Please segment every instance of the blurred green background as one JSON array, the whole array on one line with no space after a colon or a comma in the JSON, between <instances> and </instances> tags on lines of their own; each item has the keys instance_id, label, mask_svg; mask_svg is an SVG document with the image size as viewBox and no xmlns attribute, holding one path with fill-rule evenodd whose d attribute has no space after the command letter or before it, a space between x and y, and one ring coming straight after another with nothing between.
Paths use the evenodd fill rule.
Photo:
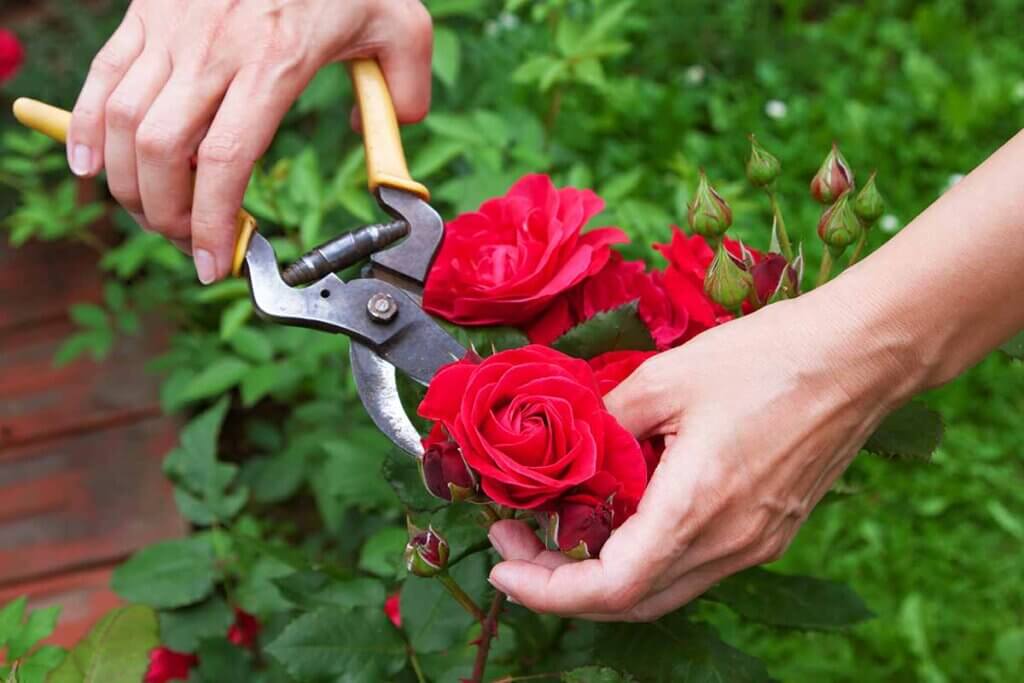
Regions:
<instances>
[{"instance_id":1,"label":"blurred green background","mask_svg":"<svg viewBox=\"0 0 1024 683\"><path fill-rule=\"evenodd\" d=\"M861 2L730 0L646 0L630 4L577 0L432 0L437 32L434 114L403 134L415 177L428 183L448 216L502 192L524 171L548 171L560 182L594 187L610 206L598 222L623 226L633 237L630 255L650 257L649 243L667 240L669 224L685 222L685 206L702 166L736 210L736 234L757 248L768 246L768 205L742 177L750 131L784 163L781 195L791 233L803 240L813 266L821 252L813 234L819 209L807 195L807 183L832 141L837 140L862 181L873 168L890 208L872 238L877 246L1024 126L1024 3L1019 0L872 0ZM779 568L848 581L879 616L846 635L784 634L737 622L726 612L704 606L732 643L765 658L773 674L785 681L1014 681L1024 667L1024 364L993 356L952 384L926 397L947 419L946 443L930 464L857 460L844 484L859 494L815 511ZM265 373L263 386L242 386L244 355L234 333L249 330L242 291L199 292L185 258L118 219L126 241L103 260L111 279L136 307L162 306L182 324L163 397L168 410L190 407L237 386L247 406L305 396L327 398L339 383L314 378L338 349L324 341L321 351L270 337L278 374ZM263 222L281 227L278 250L292 253L375 215L363 187L359 139L347 128L350 89L340 64L324 69L294 108L253 184L247 205ZM70 107L92 55L114 28L126 2L80 2L4 2L7 23L28 43L27 66L0 96L28 95ZM0 166L0 213L12 239L77 239L87 228L70 197L56 194L67 176L54 152L7 140ZM88 351L101 355L119 333L116 294L109 328L87 329L66 356ZM199 383L200 368L219 366L222 374ZM301 348L305 366L281 370ZM5 115L0 131L8 134L14 125Z\"/></svg>"}]
</instances>

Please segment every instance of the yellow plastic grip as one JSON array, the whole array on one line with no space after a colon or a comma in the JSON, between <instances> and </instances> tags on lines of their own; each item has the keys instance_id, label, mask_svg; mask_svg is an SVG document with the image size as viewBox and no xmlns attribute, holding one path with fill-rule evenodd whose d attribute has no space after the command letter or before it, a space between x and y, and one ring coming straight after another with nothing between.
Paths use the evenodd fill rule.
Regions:
<instances>
[{"instance_id":1,"label":"yellow plastic grip","mask_svg":"<svg viewBox=\"0 0 1024 683\"><path fill-rule=\"evenodd\" d=\"M71 113L45 103L26 98L19 98L14 102L13 111L15 117L22 125L41 133L61 143L65 143L71 120ZM239 276L252 234L256 227L256 219L242 208L236 218L236 241L232 265L232 275Z\"/></svg>"},{"instance_id":2,"label":"yellow plastic grip","mask_svg":"<svg viewBox=\"0 0 1024 683\"><path fill-rule=\"evenodd\" d=\"M425 186L413 180L409 172L402 145L398 123L389 89L378 63L371 59L361 59L350 62L350 71L362 120L369 186L372 192L381 186L409 191L428 201L430 193Z\"/></svg>"}]
</instances>

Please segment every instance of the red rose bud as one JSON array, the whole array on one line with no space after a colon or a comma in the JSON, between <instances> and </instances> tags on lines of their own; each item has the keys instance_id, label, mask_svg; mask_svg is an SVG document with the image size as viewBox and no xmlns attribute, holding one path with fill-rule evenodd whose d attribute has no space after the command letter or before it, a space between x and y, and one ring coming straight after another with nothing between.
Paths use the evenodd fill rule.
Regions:
<instances>
[{"instance_id":1,"label":"red rose bud","mask_svg":"<svg viewBox=\"0 0 1024 683\"><path fill-rule=\"evenodd\" d=\"M551 523L551 534L561 552L574 559L581 560L597 557L612 531L613 512L611 506L606 503L601 503L595 506L584 503L566 502L561 505L557 512L552 514Z\"/></svg>"},{"instance_id":2,"label":"red rose bud","mask_svg":"<svg viewBox=\"0 0 1024 683\"><path fill-rule=\"evenodd\" d=\"M753 265L750 272L752 277L754 290L757 300L761 305L784 299L794 298L799 295L799 278L797 269L787 262L784 256L772 253L768 255L761 261Z\"/></svg>"},{"instance_id":3,"label":"red rose bud","mask_svg":"<svg viewBox=\"0 0 1024 683\"><path fill-rule=\"evenodd\" d=\"M705 173L701 171L699 184L693 200L688 207L688 222L693 233L713 240L723 235L732 224L732 210L725 201L709 183Z\"/></svg>"},{"instance_id":4,"label":"red rose bud","mask_svg":"<svg viewBox=\"0 0 1024 683\"><path fill-rule=\"evenodd\" d=\"M405 557L407 570L414 575L427 578L435 576L447 567L450 550L449 545L446 540L430 527L426 531L414 529L405 550Z\"/></svg>"},{"instance_id":5,"label":"red rose bud","mask_svg":"<svg viewBox=\"0 0 1024 683\"><path fill-rule=\"evenodd\" d=\"M425 451L421 461L421 471L425 486L432 495L447 501L461 502L474 496L478 486L476 478L466 463L458 444L444 433L440 424L436 424L431 436L424 440ZM435 432L439 433L441 438L435 438Z\"/></svg>"},{"instance_id":6,"label":"red rose bud","mask_svg":"<svg viewBox=\"0 0 1024 683\"><path fill-rule=\"evenodd\" d=\"M738 311L751 292L753 285L751 275L737 264L734 258L724 246L720 245L712 262L707 271L704 282L705 291L711 300L730 311Z\"/></svg>"},{"instance_id":7,"label":"red rose bud","mask_svg":"<svg viewBox=\"0 0 1024 683\"><path fill-rule=\"evenodd\" d=\"M834 143L832 148L812 180L810 186L810 190L813 197L822 204L830 204L855 186L853 173L838 147Z\"/></svg>"},{"instance_id":8,"label":"red rose bud","mask_svg":"<svg viewBox=\"0 0 1024 683\"><path fill-rule=\"evenodd\" d=\"M873 172L864 186L857 195L853 204L853 211L866 227L870 227L883 215L885 208L885 203L875 184L876 173Z\"/></svg>"},{"instance_id":9,"label":"red rose bud","mask_svg":"<svg viewBox=\"0 0 1024 683\"><path fill-rule=\"evenodd\" d=\"M15 34L7 29L0 29L0 85L14 77L20 69L24 61L25 53L23 46Z\"/></svg>"},{"instance_id":10,"label":"red rose bud","mask_svg":"<svg viewBox=\"0 0 1024 683\"><path fill-rule=\"evenodd\" d=\"M851 194L847 193L840 197L838 201L823 213L818 226L818 233L823 242L833 251L840 253L856 241L859 237L863 228L853 209L851 201Z\"/></svg>"},{"instance_id":11,"label":"red rose bud","mask_svg":"<svg viewBox=\"0 0 1024 683\"><path fill-rule=\"evenodd\" d=\"M397 628L401 628L402 622L400 610L400 593L396 592L387 597L383 606L383 610L391 623Z\"/></svg>"},{"instance_id":12,"label":"red rose bud","mask_svg":"<svg viewBox=\"0 0 1024 683\"><path fill-rule=\"evenodd\" d=\"M240 647L251 649L256 645L262 626L258 620L252 615L240 609L235 608L235 620L228 632L227 637L230 642Z\"/></svg>"},{"instance_id":13,"label":"red rose bud","mask_svg":"<svg viewBox=\"0 0 1024 683\"><path fill-rule=\"evenodd\" d=\"M751 155L746 166L746 174L751 183L758 187L767 187L781 174L781 165L778 159L757 142L756 138L752 133L750 137L751 145Z\"/></svg>"},{"instance_id":14,"label":"red rose bud","mask_svg":"<svg viewBox=\"0 0 1024 683\"><path fill-rule=\"evenodd\" d=\"M149 652L149 664L144 677L144 683L166 683L179 680L184 681L188 679L190 674L190 669L198 663L197 657L193 654L180 653L165 647L159 647Z\"/></svg>"}]
</instances>

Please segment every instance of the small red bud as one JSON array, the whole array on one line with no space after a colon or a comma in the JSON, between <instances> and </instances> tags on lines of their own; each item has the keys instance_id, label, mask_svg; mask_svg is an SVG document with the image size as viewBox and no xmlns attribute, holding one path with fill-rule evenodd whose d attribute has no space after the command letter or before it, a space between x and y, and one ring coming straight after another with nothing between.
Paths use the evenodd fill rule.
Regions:
<instances>
[{"instance_id":1,"label":"small red bud","mask_svg":"<svg viewBox=\"0 0 1024 683\"><path fill-rule=\"evenodd\" d=\"M751 292L753 285L750 274L735 261L724 245L719 245L715 256L706 273L704 283L705 291L712 301L731 311L738 311Z\"/></svg>"},{"instance_id":2,"label":"small red bud","mask_svg":"<svg viewBox=\"0 0 1024 683\"><path fill-rule=\"evenodd\" d=\"M584 503L566 502L561 505L557 512L552 515L552 535L561 551L569 557L580 560L597 557L611 533L613 514L612 507L607 503L600 503L595 506Z\"/></svg>"},{"instance_id":3,"label":"small red bud","mask_svg":"<svg viewBox=\"0 0 1024 683\"><path fill-rule=\"evenodd\" d=\"M857 195L853 204L854 211L867 228L871 226L883 215L885 209L885 203L875 184L876 173L873 172L864 186Z\"/></svg>"},{"instance_id":4,"label":"small red bud","mask_svg":"<svg viewBox=\"0 0 1024 683\"><path fill-rule=\"evenodd\" d=\"M810 183L810 190L813 197L822 204L831 204L843 194L854 188L854 174L837 146L833 144L832 148Z\"/></svg>"},{"instance_id":5,"label":"small red bud","mask_svg":"<svg viewBox=\"0 0 1024 683\"><path fill-rule=\"evenodd\" d=\"M762 261L753 266L751 270L754 289L758 302L763 305L781 299L789 299L799 295L799 280L797 270L780 254L768 254Z\"/></svg>"},{"instance_id":6,"label":"small red bud","mask_svg":"<svg viewBox=\"0 0 1024 683\"><path fill-rule=\"evenodd\" d=\"M422 577L431 577L436 575L447 567L450 549L446 540L431 527L425 531L414 529L405 550L406 569L412 574Z\"/></svg>"},{"instance_id":7,"label":"small red bud","mask_svg":"<svg viewBox=\"0 0 1024 683\"><path fill-rule=\"evenodd\" d=\"M477 479L463 458L461 450L457 443L445 434L440 424L436 424L430 435L423 442L425 451L421 461L421 470L425 486L432 495L447 501L459 502L473 497L477 490Z\"/></svg>"}]
</instances>

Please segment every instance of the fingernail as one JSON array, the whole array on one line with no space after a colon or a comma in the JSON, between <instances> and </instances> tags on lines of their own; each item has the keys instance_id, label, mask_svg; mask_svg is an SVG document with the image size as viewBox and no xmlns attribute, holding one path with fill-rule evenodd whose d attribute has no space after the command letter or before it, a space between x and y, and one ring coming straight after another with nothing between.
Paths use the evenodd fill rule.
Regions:
<instances>
[{"instance_id":1,"label":"fingernail","mask_svg":"<svg viewBox=\"0 0 1024 683\"><path fill-rule=\"evenodd\" d=\"M507 594L508 592L504 586L491 576L488 579L489 583L497 590Z\"/></svg>"},{"instance_id":2,"label":"fingernail","mask_svg":"<svg viewBox=\"0 0 1024 683\"><path fill-rule=\"evenodd\" d=\"M68 151L68 159L70 168L73 173L78 176L86 176L91 172L92 166L92 152L88 146L81 144L73 144Z\"/></svg>"},{"instance_id":3,"label":"fingernail","mask_svg":"<svg viewBox=\"0 0 1024 683\"><path fill-rule=\"evenodd\" d=\"M216 276L216 263L212 254L206 250L200 249L194 250L194 260L198 278L202 284L206 285L212 283Z\"/></svg>"},{"instance_id":4,"label":"fingernail","mask_svg":"<svg viewBox=\"0 0 1024 683\"><path fill-rule=\"evenodd\" d=\"M488 537L494 549L504 558L505 556L505 550L500 542L492 532L488 533Z\"/></svg>"}]
</instances>

